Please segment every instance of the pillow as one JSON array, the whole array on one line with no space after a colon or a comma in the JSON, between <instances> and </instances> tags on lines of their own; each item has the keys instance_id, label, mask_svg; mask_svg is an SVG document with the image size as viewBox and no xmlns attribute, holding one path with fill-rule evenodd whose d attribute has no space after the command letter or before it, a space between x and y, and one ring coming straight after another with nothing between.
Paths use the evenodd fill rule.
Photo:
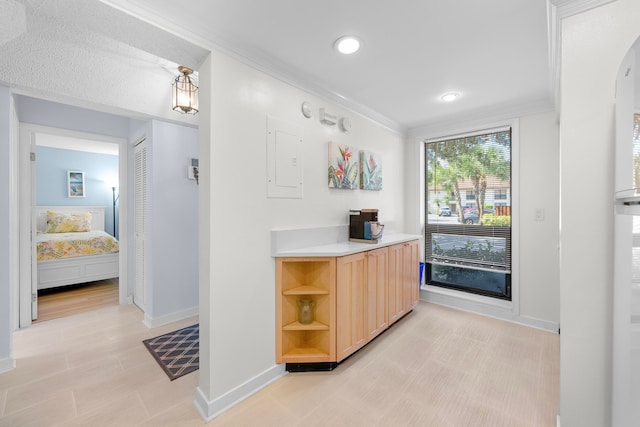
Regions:
<instances>
[{"instance_id":1,"label":"pillow","mask_svg":"<svg viewBox=\"0 0 640 427\"><path fill-rule=\"evenodd\" d=\"M91 220L92 216L90 212L74 214L65 214L47 211L47 224L45 232L50 233L81 232L91 231Z\"/></svg>"}]
</instances>

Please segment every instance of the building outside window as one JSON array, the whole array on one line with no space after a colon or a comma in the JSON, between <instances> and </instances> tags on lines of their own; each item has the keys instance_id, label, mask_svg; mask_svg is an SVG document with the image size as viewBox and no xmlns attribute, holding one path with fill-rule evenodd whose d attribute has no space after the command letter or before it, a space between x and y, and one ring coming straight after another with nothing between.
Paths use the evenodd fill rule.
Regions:
<instances>
[{"instance_id":1,"label":"building outside window","mask_svg":"<svg viewBox=\"0 0 640 427\"><path fill-rule=\"evenodd\" d=\"M494 199L497 200L506 200L507 198L507 190L505 189L498 189L494 190Z\"/></svg>"},{"instance_id":2,"label":"building outside window","mask_svg":"<svg viewBox=\"0 0 640 427\"><path fill-rule=\"evenodd\" d=\"M475 192L472 190L466 190L465 193L465 199L473 201L475 198Z\"/></svg>"}]
</instances>

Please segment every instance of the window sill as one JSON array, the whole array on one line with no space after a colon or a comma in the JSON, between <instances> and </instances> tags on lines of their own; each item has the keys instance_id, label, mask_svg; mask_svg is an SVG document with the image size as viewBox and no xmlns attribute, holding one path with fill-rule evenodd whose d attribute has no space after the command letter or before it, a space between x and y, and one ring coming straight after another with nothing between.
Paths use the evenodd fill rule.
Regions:
<instances>
[{"instance_id":1,"label":"window sill","mask_svg":"<svg viewBox=\"0 0 640 427\"><path fill-rule=\"evenodd\" d=\"M513 302L450 289L426 285L422 285L420 294L422 300L438 304L500 318L510 320L518 315L514 311L514 306Z\"/></svg>"}]
</instances>

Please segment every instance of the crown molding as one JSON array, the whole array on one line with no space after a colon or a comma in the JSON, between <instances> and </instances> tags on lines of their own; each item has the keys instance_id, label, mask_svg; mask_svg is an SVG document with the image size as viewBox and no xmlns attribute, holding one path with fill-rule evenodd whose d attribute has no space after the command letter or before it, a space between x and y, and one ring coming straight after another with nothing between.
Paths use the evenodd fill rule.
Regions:
<instances>
[{"instance_id":1,"label":"crown molding","mask_svg":"<svg viewBox=\"0 0 640 427\"><path fill-rule=\"evenodd\" d=\"M550 99L540 99L531 101L527 103L512 104L497 106L490 109L484 108L480 110L468 111L440 121L434 121L413 127L408 131L407 140L412 141L421 141L430 138L440 137L451 132L452 129L479 129L498 126L498 123L502 123L525 116L548 113L554 111L554 106Z\"/></svg>"},{"instance_id":2,"label":"crown molding","mask_svg":"<svg viewBox=\"0 0 640 427\"><path fill-rule=\"evenodd\" d=\"M224 47L220 44L215 44L215 50L222 52L244 64L298 89L336 104L390 131L403 136L407 134L407 128L397 122L366 106L346 97L339 93L324 87L322 83L309 78L302 72L266 54L262 51L235 43L225 42Z\"/></svg>"},{"instance_id":3,"label":"crown molding","mask_svg":"<svg viewBox=\"0 0 640 427\"><path fill-rule=\"evenodd\" d=\"M603 5L617 0L547 0L559 10L559 18L561 19L578 14Z\"/></svg>"},{"instance_id":4,"label":"crown molding","mask_svg":"<svg viewBox=\"0 0 640 427\"><path fill-rule=\"evenodd\" d=\"M210 28L194 28L188 29L133 0L99 0L102 2L208 50L223 53L250 67L269 75L287 84L336 104L395 133L406 136L408 132L414 133L415 127L410 129L370 108L323 86L322 82L315 81L302 73L260 51L214 34ZM547 0L550 95L557 113L560 105L561 34L562 20L612 2L617 0Z\"/></svg>"},{"instance_id":5,"label":"crown molding","mask_svg":"<svg viewBox=\"0 0 640 427\"><path fill-rule=\"evenodd\" d=\"M385 128L390 131L402 136L406 136L407 128L399 123L368 107L353 100L347 98L339 93L326 88L319 82L310 79L303 73L296 70L261 51L217 35L207 28L197 28L187 29L159 14L154 10L133 1L121 0L100 0L101 2L179 37L202 48L223 53L250 67L269 75L274 78L299 89L339 105L348 110Z\"/></svg>"}]
</instances>

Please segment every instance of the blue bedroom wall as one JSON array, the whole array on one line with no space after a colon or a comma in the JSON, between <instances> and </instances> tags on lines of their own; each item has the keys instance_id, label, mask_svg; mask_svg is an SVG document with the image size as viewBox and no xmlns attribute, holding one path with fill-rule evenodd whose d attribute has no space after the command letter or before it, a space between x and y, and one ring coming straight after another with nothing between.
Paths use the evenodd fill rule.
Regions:
<instances>
[{"instance_id":1,"label":"blue bedroom wall","mask_svg":"<svg viewBox=\"0 0 640 427\"><path fill-rule=\"evenodd\" d=\"M113 191L105 182L110 177L118 177L118 156L96 153L37 146L36 151L36 204L44 206L105 206L105 231L117 237L118 224L114 235L113 208ZM84 171L85 187L85 197L68 197L68 182L67 175L68 171ZM116 198L118 193L116 187Z\"/></svg>"}]
</instances>

